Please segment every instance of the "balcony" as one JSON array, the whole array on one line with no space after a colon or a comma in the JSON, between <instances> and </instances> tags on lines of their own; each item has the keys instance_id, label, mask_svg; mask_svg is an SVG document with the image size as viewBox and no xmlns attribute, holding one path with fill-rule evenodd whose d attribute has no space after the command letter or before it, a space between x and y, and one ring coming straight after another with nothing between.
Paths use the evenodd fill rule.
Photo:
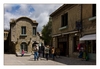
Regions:
<instances>
[{"instance_id":1,"label":"balcony","mask_svg":"<svg viewBox=\"0 0 100 69\"><path fill-rule=\"evenodd\" d=\"M96 16L89 18L89 22L90 21L96 20Z\"/></svg>"},{"instance_id":2,"label":"balcony","mask_svg":"<svg viewBox=\"0 0 100 69\"><path fill-rule=\"evenodd\" d=\"M28 35L26 34L20 34L20 36L25 37Z\"/></svg>"},{"instance_id":3,"label":"balcony","mask_svg":"<svg viewBox=\"0 0 100 69\"><path fill-rule=\"evenodd\" d=\"M67 28L67 26L66 26L59 28L59 30L62 30Z\"/></svg>"}]
</instances>

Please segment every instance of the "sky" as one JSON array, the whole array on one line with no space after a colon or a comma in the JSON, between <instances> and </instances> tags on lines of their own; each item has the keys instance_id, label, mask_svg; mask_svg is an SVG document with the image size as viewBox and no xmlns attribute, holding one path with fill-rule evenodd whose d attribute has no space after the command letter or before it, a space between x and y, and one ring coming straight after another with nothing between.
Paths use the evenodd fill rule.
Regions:
<instances>
[{"instance_id":1,"label":"sky","mask_svg":"<svg viewBox=\"0 0 100 69\"><path fill-rule=\"evenodd\" d=\"M31 18L33 20L35 20L39 23L37 29L38 33L39 31L40 33L43 28L43 26L47 24L49 20L49 15L52 13L58 8L62 5L64 4L6 4L5 2L4 7L4 29L10 29L10 24L9 26L10 19L13 19L11 18L16 19L23 16Z\"/></svg>"}]
</instances>

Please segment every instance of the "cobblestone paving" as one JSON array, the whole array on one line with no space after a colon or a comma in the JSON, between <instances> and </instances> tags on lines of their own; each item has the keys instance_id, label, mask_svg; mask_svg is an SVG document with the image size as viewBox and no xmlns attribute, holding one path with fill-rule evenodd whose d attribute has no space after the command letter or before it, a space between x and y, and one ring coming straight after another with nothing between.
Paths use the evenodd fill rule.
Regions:
<instances>
[{"instance_id":1,"label":"cobblestone paving","mask_svg":"<svg viewBox=\"0 0 100 69\"><path fill-rule=\"evenodd\" d=\"M33 59L33 55L29 56L19 57L14 56L16 55L10 54L4 54L4 65L96 65L96 62L94 61L83 61L77 58L73 58L69 57L70 58L66 57L56 58L55 61L54 61L50 59L48 61L44 58L39 59L38 61L34 61Z\"/></svg>"}]
</instances>

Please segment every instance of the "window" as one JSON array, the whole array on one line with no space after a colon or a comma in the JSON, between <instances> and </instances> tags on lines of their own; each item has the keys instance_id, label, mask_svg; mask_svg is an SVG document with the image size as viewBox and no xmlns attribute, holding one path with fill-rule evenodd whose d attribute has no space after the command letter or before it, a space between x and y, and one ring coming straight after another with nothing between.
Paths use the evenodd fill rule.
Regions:
<instances>
[{"instance_id":1,"label":"window","mask_svg":"<svg viewBox=\"0 0 100 69\"><path fill-rule=\"evenodd\" d=\"M93 17L96 16L96 4L93 4L92 7L92 15Z\"/></svg>"},{"instance_id":2,"label":"window","mask_svg":"<svg viewBox=\"0 0 100 69\"><path fill-rule=\"evenodd\" d=\"M33 27L33 35L36 35L36 27Z\"/></svg>"},{"instance_id":3,"label":"window","mask_svg":"<svg viewBox=\"0 0 100 69\"><path fill-rule=\"evenodd\" d=\"M92 41L88 41L84 42L86 43L88 53L96 53L96 40L90 40Z\"/></svg>"},{"instance_id":4,"label":"window","mask_svg":"<svg viewBox=\"0 0 100 69\"><path fill-rule=\"evenodd\" d=\"M68 13L67 13L61 16L61 27L67 26L68 24Z\"/></svg>"},{"instance_id":5,"label":"window","mask_svg":"<svg viewBox=\"0 0 100 69\"><path fill-rule=\"evenodd\" d=\"M8 35L7 33L4 33L4 36L5 38L9 36Z\"/></svg>"},{"instance_id":6,"label":"window","mask_svg":"<svg viewBox=\"0 0 100 69\"><path fill-rule=\"evenodd\" d=\"M21 34L26 34L26 28L27 27L23 26L21 28Z\"/></svg>"},{"instance_id":7,"label":"window","mask_svg":"<svg viewBox=\"0 0 100 69\"><path fill-rule=\"evenodd\" d=\"M92 41L87 41L85 42L88 50L88 53L91 53L92 52L91 47L92 49L91 42Z\"/></svg>"},{"instance_id":8,"label":"window","mask_svg":"<svg viewBox=\"0 0 100 69\"><path fill-rule=\"evenodd\" d=\"M82 27L81 22L76 21L76 28L78 31L82 29Z\"/></svg>"},{"instance_id":9,"label":"window","mask_svg":"<svg viewBox=\"0 0 100 69\"><path fill-rule=\"evenodd\" d=\"M73 39L73 47L74 49L73 50L74 52L78 52L77 48L79 41L79 36L75 36Z\"/></svg>"},{"instance_id":10,"label":"window","mask_svg":"<svg viewBox=\"0 0 100 69\"><path fill-rule=\"evenodd\" d=\"M8 34L6 32L6 37L8 37Z\"/></svg>"}]
</instances>

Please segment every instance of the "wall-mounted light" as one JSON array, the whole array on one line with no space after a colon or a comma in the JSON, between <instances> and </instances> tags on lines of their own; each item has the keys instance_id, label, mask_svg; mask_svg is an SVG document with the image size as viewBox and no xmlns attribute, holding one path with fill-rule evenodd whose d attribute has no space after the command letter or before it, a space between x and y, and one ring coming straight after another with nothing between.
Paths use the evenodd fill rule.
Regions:
<instances>
[{"instance_id":1,"label":"wall-mounted light","mask_svg":"<svg viewBox=\"0 0 100 69\"><path fill-rule=\"evenodd\" d=\"M77 36L77 33L75 33L75 36Z\"/></svg>"}]
</instances>

